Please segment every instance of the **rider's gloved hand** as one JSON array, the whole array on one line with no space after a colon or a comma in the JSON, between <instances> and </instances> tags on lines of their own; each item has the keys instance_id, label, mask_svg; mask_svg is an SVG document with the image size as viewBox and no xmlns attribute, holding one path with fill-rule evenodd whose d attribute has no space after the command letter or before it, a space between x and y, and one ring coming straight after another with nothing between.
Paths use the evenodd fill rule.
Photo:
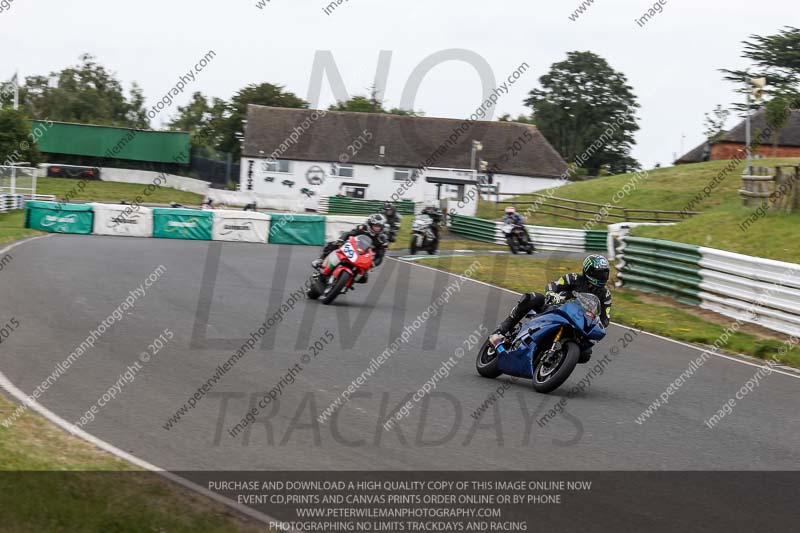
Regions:
<instances>
[{"instance_id":1,"label":"rider's gloved hand","mask_svg":"<svg viewBox=\"0 0 800 533\"><path fill-rule=\"evenodd\" d=\"M548 305L558 305L562 303L566 300L565 296L559 293L552 292L548 292L545 296L545 303Z\"/></svg>"}]
</instances>

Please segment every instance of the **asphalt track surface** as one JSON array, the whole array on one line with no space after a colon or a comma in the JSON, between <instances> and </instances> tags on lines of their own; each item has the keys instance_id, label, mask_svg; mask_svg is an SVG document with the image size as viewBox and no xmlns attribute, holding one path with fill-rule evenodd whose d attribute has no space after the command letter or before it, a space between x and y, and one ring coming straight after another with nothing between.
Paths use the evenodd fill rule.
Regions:
<instances>
[{"instance_id":1,"label":"asphalt track surface","mask_svg":"<svg viewBox=\"0 0 800 533\"><path fill-rule=\"evenodd\" d=\"M10 251L13 258L0 273L0 323L14 316L21 326L0 346L0 372L28 394L161 264L167 269L152 289L40 398L40 403L67 421L76 422L167 327L175 336L83 430L156 466L175 470L797 470L800 445L800 379L773 371L712 430L703 424L759 370L756 366L713 356L651 418L640 425L634 421L701 353L693 348L641 333L583 391L567 401L566 412L542 427L535 423L592 369L581 365L563 388L548 396L535 394L526 380L517 381L477 422L471 415L504 381L479 378L474 367L474 350L468 350L426 400L418 403L396 429L385 431L380 423L428 380L483 322L491 328L516 299L516 295L467 280L436 317L427 321L359 390L334 418L321 424L314 420L371 362L458 277L389 258L369 281L328 308L314 301L300 301L253 352L247 354L169 431L163 426L249 335L307 279L315 248L107 237L58 235L26 242ZM261 415L263 419L235 438L227 432L327 331L335 337ZM595 360L604 356L627 331L612 325L605 341L595 349Z\"/></svg>"}]
</instances>

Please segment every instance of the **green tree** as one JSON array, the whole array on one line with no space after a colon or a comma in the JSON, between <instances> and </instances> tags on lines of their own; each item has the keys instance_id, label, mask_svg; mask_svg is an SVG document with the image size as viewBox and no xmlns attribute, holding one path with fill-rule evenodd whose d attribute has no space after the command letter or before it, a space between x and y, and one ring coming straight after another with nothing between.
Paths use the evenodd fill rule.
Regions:
<instances>
[{"instance_id":1,"label":"green tree","mask_svg":"<svg viewBox=\"0 0 800 533\"><path fill-rule=\"evenodd\" d=\"M628 154L634 142L633 133L639 129L634 112L639 106L625 75L614 70L605 59L591 52L581 52L568 52L566 60L552 65L551 70L539 79L541 88L533 89L525 103L533 109L533 118L538 128L568 162L580 157L588 157L585 161L576 161L577 166L586 168L594 176L604 167L614 173L630 171L639 167L639 163Z\"/></svg>"},{"instance_id":2,"label":"green tree","mask_svg":"<svg viewBox=\"0 0 800 533\"><path fill-rule=\"evenodd\" d=\"M371 87L369 96L363 95L357 95L345 101L341 101L334 105L329 106L330 111L362 112L367 113L383 113L388 114L419 117L424 116L424 112L399 108L392 108L387 111L384 106L385 102L380 99L376 87Z\"/></svg>"},{"instance_id":3,"label":"green tree","mask_svg":"<svg viewBox=\"0 0 800 533\"><path fill-rule=\"evenodd\" d=\"M704 132L707 138L713 141L718 139L725 134L725 125L731 113L731 112L718 104L711 113L706 113L704 124L705 128Z\"/></svg>"},{"instance_id":4,"label":"green tree","mask_svg":"<svg viewBox=\"0 0 800 533\"><path fill-rule=\"evenodd\" d=\"M211 108L211 118L208 126L215 131L214 137L210 142L219 152L232 152L235 161L241 157L241 147L239 138L243 135L243 128L247 113L247 106L251 104L276 107L295 108L308 108L308 102L287 91L281 86L268 83L262 83L257 85L253 84L247 86L237 92L228 103L216 99Z\"/></svg>"},{"instance_id":5,"label":"green tree","mask_svg":"<svg viewBox=\"0 0 800 533\"><path fill-rule=\"evenodd\" d=\"M25 107L33 117L58 121L143 128L149 126L144 105L144 96L141 89L134 82L127 97L121 84L114 74L98 63L92 55L85 54L80 57L81 63L50 74L27 77L20 89L21 106Z\"/></svg>"},{"instance_id":6,"label":"green tree","mask_svg":"<svg viewBox=\"0 0 800 533\"><path fill-rule=\"evenodd\" d=\"M751 89L746 82L749 78L766 77L768 82L767 94L780 91L797 93L800 89L800 29L788 26L773 35L762 36L756 35L751 35L748 40L742 41L743 47L742 57L752 62L751 68L744 70L721 69L725 79L741 85L737 92L745 93ZM746 107L742 104L737 104L739 108Z\"/></svg>"},{"instance_id":7,"label":"green tree","mask_svg":"<svg viewBox=\"0 0 800 533\"><path fill-rule=\"evenodd\" d=\"M334 111L360 112L369 113L386 113L386 110L382 106L382 102L373 98L365 96L357 95L346 101L338 103L329 107L329 110Z\"/></svg>"},{"instance_id":8,"label":"green tree","mask_svg":"<svg viewBox=\"0 0 800 533\"><path fill-rule=\"evenodd\" d=\"M7 165L13 163L25 162L31 165L37 165L41 160L41 155L36 144L32 141L31 124L23 110L0 109L0 165Z\"/></svg>"},{"instance_id":9,"label":"green tree","mask_svg":"<svg viewBox=\"0 0 800 533\"><path fill-rule=\"evenodd\" d=\"M217 98L210 99L200 92L194 92L191 101L184 106L178 106L176 115L168 124L169 129L179 131L188 131L191 135L191 146L207 155L212 155L220 141L219 133L214 128L225 118L227 110L226 102Z\"/></svg>"},{"instance_id":10,"label":"green tree","mask_svg":"<svg viewBox=\"0 0 800 533\"><path fill-rule=\"evenodd\" d=\"M534 125L535 124L532 116L520 114L515 119L509 114L507 113L502 115L498 119L498 121L503 122L512 122L528 124Z\"/></svg>"}]
</instances>

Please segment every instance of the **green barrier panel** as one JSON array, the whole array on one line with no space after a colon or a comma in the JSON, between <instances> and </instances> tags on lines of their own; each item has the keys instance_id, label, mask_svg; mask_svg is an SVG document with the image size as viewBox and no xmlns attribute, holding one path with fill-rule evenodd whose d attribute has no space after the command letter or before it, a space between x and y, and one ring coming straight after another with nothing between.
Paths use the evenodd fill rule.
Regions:
<instances>
[{"instance_id":1,"label":"green barrier panel","mask_svg":"<svg viewBox=\"0 0 800 533\"><path fill-rule=\"evenodd\" d=\"M355 199L346 197L330 197L328 200L328 214L369 214L382 212L384 201ZM411 201L405 200L393 203L399 213L406 215L413 215L415 211L415 204Z\"/></svg>"},{"instance_id":2,"label":"green barrier panel","mask_svg":"<svg viewBox=\"0 0 800 533\"><path fill-rule=\"evenodd\" d=\"M63 204L55 202L35 201L26 201L25 224L27 228L56 233L81 234L92 234L94 212L89 204Z\"/></svg>"},{"instance_id":3,"label":"green barrier panel","mask_svg":"<svg viewBox=\"0 0 800 533\"><path fill-rule=\"evenodd\" d=\"M157 238L163 238L197 240L212 240L213 212L200 210L167 208L154 208L153 213L153 236Z\"/></svg>"},{"instance_id":4,"label":"green barrier panel","mask_svg":"<svg viewBox=\"0 0 800 533\"><path fill-rule=\"evenodd\" d=\"M700 304L700 284L702 280L699 263L701 256L698 246L647 238L625 237L624 264L620 277L627 288L670 296L681 302L693 305Z\"/></svg>"},{"instance_id":5,"label":"green barrier panel","mask_svg":"<svg viewBox=\"0 0 800 533\"><path fill-rule=\"evenodd\" d=\"M269 244L287 244L298 245L321 246L325 244L326 217L318 215L276 214L271 214L271 224L269 238Z\"/></svg>"},{"instance_id":6,"label":"green barrier panel","mask_svg":"<svg viewBox=\"0 0 800 533\"><path fill-rule=\"evenodd\" d=\"M461 235L473 240L477 240L482 242L495 243L496 223L492 221L454 214L450 216L450 232Z\"/></svg>"},{"instance_id":7,"label":"green barrier panel","mask_svg":"<svg viewBox=\"0 0 800 533\"><path fill-rule=\"evenodd\" d=\"M608 231L600 230L587 230L585 233L585 249L588 251L607 251L607 243Z\"/></svg>"}]
</instances>

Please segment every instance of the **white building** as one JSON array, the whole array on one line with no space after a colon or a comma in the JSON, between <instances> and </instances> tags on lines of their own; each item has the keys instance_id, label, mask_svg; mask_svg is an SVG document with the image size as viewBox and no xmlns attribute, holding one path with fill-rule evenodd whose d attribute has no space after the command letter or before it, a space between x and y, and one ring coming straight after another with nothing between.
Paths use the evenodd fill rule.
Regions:
<instances>
[{"instance_id":1,"label":"white building","mask_svg":"<svg viewBox=\"0 0 800 533\"><path fill-rule=\"evenodd\" d=\"M507 122L473 122L435 118L422 118L396 115L279 108L250 105L248 111L243 150L240 192L255 199L260 207L283 209L302 207L313 210L318 209L320 197L340 195L371 200L408 200L439 204L449 199L449 206L464 214L475 214L477 183L497 184L501 192L527 193L552 187L566 170L566 164L536 128L531 125ZM479 166L480 159L487 163L489 171L481 173L470 168ZM478 141L483 149L473 154L473 141Z\"/></svg>"}]
</instances>

